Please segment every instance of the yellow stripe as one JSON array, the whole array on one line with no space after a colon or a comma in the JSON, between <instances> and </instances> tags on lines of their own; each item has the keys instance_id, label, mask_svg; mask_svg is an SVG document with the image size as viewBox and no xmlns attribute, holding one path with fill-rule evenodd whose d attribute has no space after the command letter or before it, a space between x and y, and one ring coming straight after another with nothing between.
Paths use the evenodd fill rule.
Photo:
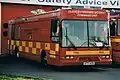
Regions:
<instances>
[{"instance_id":1,"label":"yellow stripe","mask_svg":"<svg viewBox=\"0 0 120 80\"><path fill-rule=\"evenodd\" d=\"M52 50L51 50L50 49L50 54L54 54L55 56L56 52Z\"/></svg>"},{"instance_id":2,"label":"yellow stripe","mask_svg":"<svg viewBox=\"0 0 120 80\"><path fill-rule=\"evenodd\" d=\"M35 54L36 54L36 48L32 48L32 53Z\"/></svg>"},{"instance_id":3,"label":"yellow stripe","mask_svg":"<svg viewBox=\"0 0 120 80\"><path fill-rule=\"evenodd\" d=\"M50 43L45 43L45 50L50 50Z\"/></svg>"},{"instance_id":4,"label":"yellow stripe","mask_svg":"<svg viewBox=\"0 0 120 80\"><path fill-rule=\"evenodd\" d=\"M115 42L120 42L120 39L113 39L110 41Z\"/></svg>"},{"instance_id":5,"label":"yellow stripe","mask_svg":"<svg viewBox=\"0 0 120 80\"><path fill-rule=\"evenodd\" d=\"M56 44L55 47L55 51L59 51L59 44Z\"/></svg>"},{"instance_id":6,"label":"yellow stripe","mask_svg":"<svg viewBox=\"0 0 120 80\"><path fill-rule=\"evenodd\" d=\"M52 55L49 55L50 58L54 58L55 60L56 56Z\"/></svg>"},{"instance_id":7,"label":"yellow stripe","mask_svg":"<svg viewBox=\"0 0 120 80\"><path fill-rule=\"evenodd\" d=\"M101 54L109 55L110 53L110 51L66 51L66 55L99 55L97 54L101 55L99 54L103 55Z\"/></svg>"}]
</instances>

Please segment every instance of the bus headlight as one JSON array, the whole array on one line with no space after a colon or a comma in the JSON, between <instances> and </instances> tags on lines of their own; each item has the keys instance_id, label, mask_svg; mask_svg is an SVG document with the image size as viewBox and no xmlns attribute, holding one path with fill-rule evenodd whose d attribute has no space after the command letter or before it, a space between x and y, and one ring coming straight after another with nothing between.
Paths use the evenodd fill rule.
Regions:
<instances>
[{"instance_id":1,"label":"bus headlight","mask_svg":"<svg viewBox=\"0 0 120 80\"><path fill-rule=\"evenodd\" d=\"M75 57L72 56L69 58L73 59Z\"/></svg>"},{"instance_id":2,"label":"bus headlight","mask_svg":"<svg viewBox=\"0 0 120 80\"><path fill-rule=\"evenodd\" d=\"M110 56L106 56L106 58L110 58Z\"/></svg>"},{"instance_id":3,"label":"bus headlight","mask_svg":"<svg viewBox=\"0 0 120 80\"><path fill-rule=\"evenodd\" d=\"M105 58L105 56L100 56L101 58Z\"/></svg>"},{"instance_id":4,"label":"bus headlight","mask_svg":"<svg viewBox=\"0 0 120 80\"><path fill-rule=\"evenodd\" d=\"M66 59L69 59L71 57L67 56Z\"/></svg>"},{"instance_id":5,"label":"bus headlight","mask_svg":"<svg viewBox=\"0 0 120 80\"><path fill-rule=\"evenodd\" d=\"M110 56L108 55L104 56L100 56L100 58L105 59L106 58L110 58Z\"/></svg>"},{"instance_id":6,"label":"bus headlight","mask_svg":"<svg viewBox=\"0 0 120 80\"><path fill-rule=\"evenodd\" d=\"M69 59L73 59L75 57L73 56L67 56L64 58Z\"/></svg>"}]
</instances>

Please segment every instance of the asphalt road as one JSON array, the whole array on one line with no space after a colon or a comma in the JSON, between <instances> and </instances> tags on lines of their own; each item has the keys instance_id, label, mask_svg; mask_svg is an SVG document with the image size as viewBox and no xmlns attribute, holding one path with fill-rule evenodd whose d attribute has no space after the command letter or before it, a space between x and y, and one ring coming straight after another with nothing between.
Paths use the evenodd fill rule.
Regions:
<instances>
[{"instance_id":1,"label":"asphalt road","mask_svg":"<svg viewBox=\"0 0 120 80\"><path fill-rule=\"evenodd\" d=\"M54 69L50 67L48 68L44 68L38 63L33 61L22 59L18 59L11 57L0 57L0 73L13 74L23 76L28 76L41 77L56 80L120 80L120 67L118 66L119 67L114 67L114 68L110 66L108 67L95 67L83 68L78 66L76 67L66 67L63 69Z\"/></svg>"}]
</instances>

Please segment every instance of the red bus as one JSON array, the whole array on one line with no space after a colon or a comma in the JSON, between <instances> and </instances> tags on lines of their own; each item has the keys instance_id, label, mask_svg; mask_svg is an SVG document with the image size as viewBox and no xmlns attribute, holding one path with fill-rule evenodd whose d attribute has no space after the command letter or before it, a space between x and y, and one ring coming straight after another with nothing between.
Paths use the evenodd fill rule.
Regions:
<instances>
[{"instance_id":1,"label":"red bus","mask_svg":"<svg viewBox=\"0 0 120 80\"><path fill-rule=\"evenodd\" d=\"M113 59L113 63L118 64L120 64L120 15L111 15L110 20L110 32L112 47Z\"/></svg>"},{"instance_id":2,"label":"red bus","mask_svg":"<svg viewBox=\"0 0 120 80\"><path fill-rule=\"evenodd\" d=\"M13 54L18 57L25 57L23 58L39 61L44 65L50 64L49 65L61 66L82 65L104 65L111 64L112 62L111 46L110 42L111 43L109 35L109 12L105 10L91 9L58 9L58 10L47 12L37 15L23 17L18 19L14 19L9 21L9 41L8 39L9 49L10 53Z\"/></svg>"}]
</instances>

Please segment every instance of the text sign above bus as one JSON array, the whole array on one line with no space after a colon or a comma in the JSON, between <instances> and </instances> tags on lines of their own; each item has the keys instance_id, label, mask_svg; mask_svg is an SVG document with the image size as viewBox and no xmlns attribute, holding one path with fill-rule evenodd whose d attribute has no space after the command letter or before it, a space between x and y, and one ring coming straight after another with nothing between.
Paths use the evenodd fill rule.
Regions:
<instances>
[{"instance_id":1,"label":"text sign above bus","mask_svg":"<svg viewBox=\"0 0 120 80\"><path fill-rule=\"evenodd\" d=\"M29 4L43 5L47 5L62 6L85 6L83 7L87 6L90 7L88 6L94 7L92 6L97 7L95 6L106 8L120 8L120 0L0 0L0 2L13 3Z\"/></svg>"},{"instance_id":2,"label":"text sign above bus","mask_svg":"<svg viewBox=\"0 0 120 80\"><path fill-rule=\"evenodd\" d=\"M96 20L100 19L98 20L107 20L108 19L107 15L109 14L105 11L101 10L94 10L90 9L92 10L88 9L90 10L86 9L76 9L72 10L74 9L71 9L67 10L63 10L62 18L63 17L65 19L81 19L88 20L92 19Z\"/></svg>"}]
</instances>

